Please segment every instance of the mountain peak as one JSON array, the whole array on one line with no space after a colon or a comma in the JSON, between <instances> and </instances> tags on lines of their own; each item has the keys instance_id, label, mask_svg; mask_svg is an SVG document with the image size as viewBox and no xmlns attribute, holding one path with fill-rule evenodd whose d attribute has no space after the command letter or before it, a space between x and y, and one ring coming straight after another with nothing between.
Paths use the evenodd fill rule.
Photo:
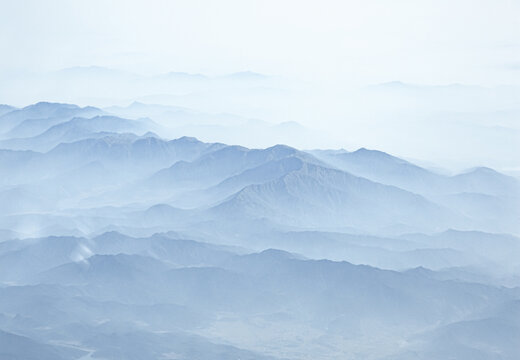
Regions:
<instances>
[{"instance_id":1,"label":"mountain peak","mask_svg":"<svg viewBox=\"0 0 520 360\"><path fill-rule=\"evenodd\" d=\"M53 102L42 101L34 104L29 105L23 108L24 109L48 108L56 107L69 108L73 109L74 108L80 108L80 107L74 104L63 103Z\"/></svg>"},{"instance_id":2,"label":"mountain peak","mask_svg":"<svg viewBox=\"0 0 520 360\"><path fill-rule=\"evenodd\" d=\"M484 174L500 174L495 170L488 167L475 167L466 172L467 174L472 173L479 174L477 173Z\"/></svg>"},{"instance_id":3,"label":"mountain peak","mask_svg":"<svg viewBox=\"0 0 520 360\"><path fill-rule=\"evenodd\" d=\"M270 248L262 251L258 254L259 256L272 258L285 259L295 259L299 257L294 254L287 251L276 249Z\"/></svg>"},{"instance_id":4,"label":"mountain peak","mask_svg":"<svg viewBox=\"0 0 520 360\"><path fill-rule=\"evenodd\" d=\"M176 139L173 141L186 142L190 142L195 143L200 142L196 137L184 136L181 137Z\"/></svg>"},{"instance_id":5,"label":"mountain peak","mask_svg":"<svg viewBox=\"0 0 520 360\"><path fill-rule=\"evenodd\" d=\"M382 151L378 150L368 149L364 147L362 147L357 150L351 153L346 153L347 156L359 156L364 158L377 159L386 159L391 160L402 163L407 163L406 161L394 156Z\"/></svg>"}]
</instances>

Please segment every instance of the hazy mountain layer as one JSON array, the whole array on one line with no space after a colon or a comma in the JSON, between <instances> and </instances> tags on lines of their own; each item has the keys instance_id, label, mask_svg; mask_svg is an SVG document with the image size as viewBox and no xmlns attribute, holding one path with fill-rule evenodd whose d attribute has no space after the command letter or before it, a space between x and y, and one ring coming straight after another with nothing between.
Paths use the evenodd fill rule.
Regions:
<instances>
[{"instance_id":1,"label":"hazy mountain layer","mask_svg":"<svg viewBox=\"0 0 520 360\"><path fill-rule=\"evenodd\" d=\"M176 128L208 126L212 120L239 127L248 122L265 136L266 124L228 114L210 115L182 108L134 103L128 107L94 108L67 104L39 103L22 108L0 106L0 356L6 359L340 359L518 359L520 338L520 181L491 169L479 168L448 176L377 150L302 150L284 145L255 149L186 137L171 139L164 124L177 121ZM214 82L232 82L245 77L264 81L255 74L241 73ZM185 81L188 75L175 73L162 80ZM189 75L190 82L209 82L203 77Z\"/></svg>"}]
</instances>

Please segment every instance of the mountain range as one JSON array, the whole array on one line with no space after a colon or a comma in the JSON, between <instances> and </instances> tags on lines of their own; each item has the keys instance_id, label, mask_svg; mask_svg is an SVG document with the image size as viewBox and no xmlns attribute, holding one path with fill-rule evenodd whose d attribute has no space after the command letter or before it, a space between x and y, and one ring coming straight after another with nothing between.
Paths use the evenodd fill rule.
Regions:
<instances>
[{"instance_id":1,"label":"mountain range","mask_svg":"<svg viewBox=\"0 0 520 360\"><path fill-rule=\"evenodd\" d=\"M486 359L515 360L519 357L520 245L520 180L489 168L477 167L449 176L379 150L301 150L284 144L254 148L185 136L172 138L167 123L178 121L181 127L205 126L204 121L226 119L225 129L248 124L262 130L271 125L242 117L194 112L187 108L134 103L127 107L113 106L102 109L59 103L42 102L22 108L0 105L0 358L13 359L337 359ZM271 81L255 73L238 73L220 80L192 74L165 74L163 80L212 82ZM116 76L101 69L71 69L65 76L96 72L97 76ZM130 81L146 81L122 72L119 76Z\"/></svg>"}]
</instances>

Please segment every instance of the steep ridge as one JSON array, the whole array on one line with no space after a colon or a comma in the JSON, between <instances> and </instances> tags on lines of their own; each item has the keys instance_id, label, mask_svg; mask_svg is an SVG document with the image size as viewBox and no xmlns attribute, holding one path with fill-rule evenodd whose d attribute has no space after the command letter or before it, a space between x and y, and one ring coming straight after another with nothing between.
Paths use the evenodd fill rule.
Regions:
<instances>
[{"instance_id":1,"label":"steep ridge","mask_svg":"<svg viewBox=\"0 0 520 360\"><path fill-rule=\"evenodd\" d=\"M197 160L192 162L179 162L167 169L162 170L153 176L149 181L155 186L162 186L166 187L176 183L192 183L207 187L215 184L231 176L237 175L245 170L256 167L269 161L281 159L300 152L296 149L282 145L277 145L266 149L250 149L239 146L228 146L204 156Z\"/></svg>"},{"instance_id":2,"label":"steep ridge","mask_svg":"<svg viewBox=\"0 0 520 360\"><path fill-rule=\"evenodd\" d=\"M364 229L380 229L395 224L432 230L441 229L449 224L449 220L463 222L464 218L458 218L447 209L441 207L418 195L390 186L380 184L337 170L303 162L301 169L290 172L278 179L259 185L249 185L212 210L217 214L221 213L228 217L241 216L264 217L286 221L294 225L305 226L358 227Z\"/></svg>"},{"instance_id":3,"label":"steep ridge","mask_svg":"<svg viewBox=\"0 0 520 360\"><path fill-rule=\"evenodd\" d=\"M70 104L41 102L19 109L15 109L0 116L0 133L4 133L4 138L7 137L5 133L10 131L27 120L36 119L35 122L40 119L42 119L44 124L54 124L71 119L74 117L84 115L89 116L96 115L102 112L101 110L93 107L88 107L82 108L76 105ZM17 136L18 130L15 130L9 137ZM26 127L23 124L22 129Z\"/></svg>"},{"instance_id":4,"label":"steep ridge","mask_svg":"<svg viewBox=\"0 0 520 360\"><path fill-rule=\"evenodd\" d=\"M427 195L446 194L469 192L493 195L515 194L520 196L520 181L487 168L478 168L468 172L450 177L430 171L404 160L380 151L362 148L353 152L311 151L317 157L347 172L381 183L397 186L410 191Z\"/></svg>"},{"instance_id":5,"label":"steep ridge","mask_svg":"<svg viewBox=\"0 0 520 360\"><path fill-rule=\"evenodd\" d=\"M1 147L17 150L32 150L46 152L61 143L67 143L90 138L96 138L104 136L108 133L122 133L127 132L144 133L157 127L151 122L144 122L129 120L111 116L96 116L91 118L75 117L67 121L62 122L47 129L42 134L27 138L11 138L0 142Z\"/></svg>"}]
</instances>

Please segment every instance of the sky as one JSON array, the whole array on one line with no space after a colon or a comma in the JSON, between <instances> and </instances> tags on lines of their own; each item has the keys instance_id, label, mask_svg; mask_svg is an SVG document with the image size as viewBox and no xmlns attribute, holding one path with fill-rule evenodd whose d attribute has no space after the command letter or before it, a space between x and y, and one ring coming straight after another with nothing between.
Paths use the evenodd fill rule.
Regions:
<instances>
[{"instance_id":1,"label":"sky","mask_svg":"<svg viewBox=\"0 0 520 360\"><path fill-rule=\"evenodd\" d=\"M124 104L142 97L96 98L98 91L73 97L74 89L54 86L51 92L37 81L41 75L76 66L97 66L151 76L172 71L204 74L214 76L242 71L252 71L294 81L290 88L298 92L276 102L270 97L259 99L254 112L236 105L218 109L198 102L202 110L217 112L226 111L275 123L294 121L328 134L319 141L287 139L287 143L307 147L370 147L392 152L397 155L461 168L482 165L520 173L520 160L516 161L511 154L518 150L520 105L520 1L493 0L451 1L410 0L318 1L227 0L217 1L165 1L159 0L137 1L0 0L0 103L8 102L20 106L39 100L67 101L94 105ZM227 103L213 97L209 103ZM377 87L390 82L395 87Z\"/></svg>"},{"instance_id":2,"label":"sky","mask_svg":"<svg viewBox=\"0 0 520 360\"><path fill-rule=\"evenodd\" d=\"M461 83L483 85L520 84L520 2L499 0L478 1L332 1L274 1L270 0L178 1L70 1L40 0L9 1L1 0L0 45L4 50L0 62L2 71L25 70L47 70L92 64L141 72L155 73L173 70L214 74L245 70L323 80L340 80L355 83L377 83L396 80L407 82L429 84Z\"/></svg>"}]
</instances>

